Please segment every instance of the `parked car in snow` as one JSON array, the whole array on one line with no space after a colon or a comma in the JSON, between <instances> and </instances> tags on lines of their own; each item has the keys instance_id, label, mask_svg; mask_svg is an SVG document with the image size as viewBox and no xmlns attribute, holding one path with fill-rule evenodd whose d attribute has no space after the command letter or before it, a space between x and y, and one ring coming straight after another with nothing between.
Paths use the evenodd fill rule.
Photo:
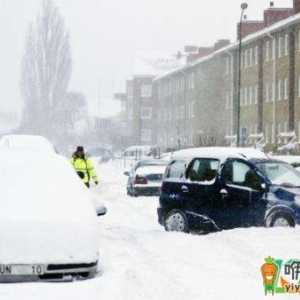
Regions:
<instances>
[{"instance_id":1,"label":"parked car in snow","mask_svg":"<svg viewBox=\"0 0 300 300\"><path fill-rule=\"evenodd\" d=\"M294 226L300 222L300 173L296 171L287 163L269 158L263 153L257 150L233 148L203 148L190 151L180 151L175 154L165 173L158 211L159 222L163 225L167 231L178 231L187 232L193 230L208 232L239 227L260 226Z\"/></svg>"},{"instance_id":2,"label":"parked car in snow","mask_svg":"<svg viewBox=\"0 0 300 300\"><path fill-rule=\"evenodd\" d=\"M66 159L56 154L48 154L25 150L15 149L0 149L0 170L1 192L0 229L1 244L0 251L0 282L39 280L60 281L89 278L96 275L99 257L99 246L98 242L99 234L97 228L97 217L106 213L106 208L102 206L95 207L88 189L82 183Z\"/></svg>"},{"instance_id":3,"label":"parked car in snow","mask_svg":"<svg viewBox=\"0 0 300 300\"><path fill-rule=\"evenodd\" d=\"M18 149L29 150L48 153L54 153L56 152L55 148L51 143L51 142L44 137L43 136L33 135L21 135L15 134L13 135L7 135L3 136L0 140L0 149L2 148L13 149Z\"/></svg>"},{"instance_id":4,"label":"parked car in snow","mask_svg":"<svg viewBox=\"0 0 300 300\"><path fill-rule=\"evenodd\" d=\"M271 157L274 159L275 159L283 161L290 164L291 165L295 168L298 169L300 168L300 156L292 155L276 155Z\"/></svg>"},{"instance_id":5,"label":"parked car in snow","mask_svg":"<svg viewBox=\"0 0 300 300\"><path fill-rule=\"evenodd\" d=\"M100 163L104 162L108 162L110 160L114 158L114 156L111 150L108 149L103 147L99 147L95 148L92 148L87 151L88 156L96 162Z\"/></svg>"},{"instance_id":6,"label":"parked car in snow","mask_svg":"<svg viewBox=\"0 0 300 300\"><path fill-rule=\"evenodd\" d=\"M165 169L167 165L167 162L162 160L148 159L150 160L142 160L136 163L130 171L123 173L128 176L127 189L127 194L132 196L147 195L159 195L163 176Z\"/></svg>"}]
</instances>

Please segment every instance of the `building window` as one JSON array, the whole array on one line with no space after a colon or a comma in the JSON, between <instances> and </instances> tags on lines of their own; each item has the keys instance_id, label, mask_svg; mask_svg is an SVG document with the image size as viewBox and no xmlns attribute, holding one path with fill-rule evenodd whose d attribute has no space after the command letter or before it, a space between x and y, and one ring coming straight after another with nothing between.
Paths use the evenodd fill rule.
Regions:
<instances>
[{"instance_id":1,"label":"building window","mask_svg":"<svg viewBox=\"0 0 300 300\"><path fill-rule=\"evenodd\" d=\"M265 138L267 145L269 142L269 129L268 131L269 127L268 129L268 124L265 124Z\"/></svg>"},{"instance_id":2,"label":"building window","mask_svg":"<svg viewBox=\"0 0 300 300\"><path fill-rule=\"evenodd\" d=\"M275 80L272 84L272 101L275 102L276 100L276 84Z\"/></svg>"},{"instance_id":3,"label":"building window","mask_svg":"<svg viewBox=\"0 0 300 300\"><path fill-rule=\"evenodd\" d=\"M148 107L142 107L141 112L141 118L144 120L148 120L152 118L152 108Z\"/></svg>"},{"instance_id":4,"label":"building window","mask_svg":"<svg viewBox=\"0 0 300 300\"><path fill-rule=\"evenodd\" d=\"M289 36L287 33L285 36L285 42L284 53L286 57L288 55L289 43Z\"/></svg>"},{"instance_id":5,"label":"building window","mask_svg":"<svg viewBox=\"0 0 300 300\"><path fill-rule=\"evenodd\" d=\"M251 67L253 63L253 48L250 48L249 51L249 66Z\"/></svg>"},{"instance_id":6,"label":"building window","mask_svg":"<svg viewBox=\"0 0 300 300\"><path fill-rule=\"evenodd\" d=\"M272 59L275 60L276 58L276 39L277 38L273 37L272 44Z\"/></svg>"},{"instance_id":7,"label":"building window","mask_svg":"<svg viewBox=\"0 0 300 300\"><path fill-rule=\"evenodd\" d=\"M265 46L265 61L268 62L270 58L270 41L266 41Z\"/></svg>"},{"instance_id":8,"label":"building window","mask_svg":"<svg viewBox=\"0 0 300 300\"><path fill-rule=\"evenodd\" d=\"M244 68L247 68L248 66L248 50L245 50L244 53Z\"/></svg>"},{"instance_id":9,"label":"building window","mask_svg":"<svg viewBox=\"0 0 300 300\"><path fill-rule=\"evenodd\" d=\"M275 125L276 124L272 123L271 128L271 143L274 144L275 142L275 138L276 140L275 135Z\"/></svg>"},{"instance_id":10,"label":"building window","mask_svg":"<svg viewBox=\"0 0 300 300\"><path fill-rule=\"evenodd\" d=\"M258 65L258 46L255 47L254 56L254 58L255 62L254 60L255 65Z\"/></svg>"},{"instance_id":11,"label":"building window","mask_svg":"<svg viewBox=\"0 0 300 300\"><path fill-rule=\"evenodd\" d=\"M258 103L258 85L255 86L254 97L254 104L257 105Z\"/></svg>"},{"instance_id":12,"label":"building window","mask_svg":"<svg viewBox=\"0 0 300 300\"><path fill-rule=\"evenodd\" d=\"M195 74L196 73L192 72L191 77L191 89L194 89L195 87Z\"/></svg>"},{"instance_id":13,"label":"building window","mask_svg":"<svg viewBox=\"0 0 300 300\"><path fill-rule=\"evenodd\" d=\"M288 81L287 77L284 81L284 99L287 100L288 98Z\"/></svg>"},{"instance_id":14,"label":"building window","mask_svg":"<svg viewBox=\"0 0 300 300\"><path fill-rule=\"evenodd\" d=\"M191 116L193 119L196 115L195 114L195 110L196 102L194 101L192 101L191 106Z\"/></svg>"},{"instance_id":15,"label":"building window","mask_svg":"<svg viewBox=\"0 0 300 300\"><path fill-rule=\"evenodd\" d=\"M265 88L265 102L269 102L269 85L270 84L266 83Z\"/></svg>"},{"instance_id":16,"label":"building window","mask_svg":"<svg viewBox=\"0 0 300 300\"><path fill-rule=\"evenodd\" d=\"M249 103L247 104L252 105L252 101L253 93L252 86L250 86L249 89Z\"/></svg>"},{"instance_id":17,"label":"building window","mask_svg":"<svg viewBox=\"0 0 300 300\"><path fill-rule=\"evenodd\" d=\"M278 40L278 57L280 58L282 56L282 52L283 48L284 40L282 36L280 36Z\"/></svg>"},{"instance_id":18,"label":"building window","mask_svg":"<svg viewBox=\"0 0 300 300\"><path fill-rule=\"evenodd\" d=\"M282 98L282 80L279 79L278 82L278 99L276 100L280 101Z\"/></svg>"},{"instance_id":19,"label":"building window","mask_svg":"<svg viewBox=\"0 0 300 300\"><path fill-rule=\"evenodd\" d=\"M245 92L244 99L244 105L247 106L248 104L248 87L245 87L244 92Z\"/></svg>"}]
</instances>

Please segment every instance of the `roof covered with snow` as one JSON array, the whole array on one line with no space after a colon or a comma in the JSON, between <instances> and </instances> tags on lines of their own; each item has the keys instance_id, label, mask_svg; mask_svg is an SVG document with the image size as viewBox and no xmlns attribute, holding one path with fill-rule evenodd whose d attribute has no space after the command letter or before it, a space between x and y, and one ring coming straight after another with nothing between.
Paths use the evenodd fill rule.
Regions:
<instances>
[{"instance_id":1,"label":"roof covered with snow","mask_svg":"<svg viewBox=\"0 0 300 300\"><path fill-rule=\"evenodd\" d=\"M266 154L261 151L257 149L251 148L245 148L223 147L205 147L201 148L194 148L177 151L172 154L172 159L187 159L187 160L199 157L206 158L215 158L223 161L230 157L233 157L249 159L264 159L268 158Z\"/></svg>"},{"instance_id":2,"label":"roof covered with snow","mask_svg":"<svg viewBox=\"0 0 300 300\"><path fill-rule=\"evenodd\" d=\"M243 37L242 43L247 44L258 38L269 35L283 28L300 22L300 14L296 14L283 20L277 22L272 25L261 30L257 32L250 34L244 38ZM238 48L240 42L236 41L236 42L229 45L216 51L209 55L201 58L189 64L176 68L177 69L167 71L157 76L154 80L159 80L164 78L172 74L178 73L207 61L218 55L223 54L231 50Z\"/></svg>"},{"instance_id":3,"label":"roof covered with snow","mask_svg":"<svg viewBox=\"0 0 300 300\"><path fill-rule=\"evenodd\" d=\"M173 56L165 53L153 52L141 52L136 55L134 62L134 66L133 73L135 77L140 76L148 76L155 77L170 71L184 66L186 61L185 57L180 58L182 59L177 59L175 55Z\"/></svg>"}]
</instances>

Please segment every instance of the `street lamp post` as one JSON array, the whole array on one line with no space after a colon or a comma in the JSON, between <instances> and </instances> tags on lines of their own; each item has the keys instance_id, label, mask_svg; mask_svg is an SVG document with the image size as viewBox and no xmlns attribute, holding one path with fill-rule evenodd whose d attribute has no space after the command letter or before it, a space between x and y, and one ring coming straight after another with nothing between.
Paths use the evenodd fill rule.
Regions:
<instances>
[{"instance_id":1,"label":"street lamp post","mask_svg":"<svg viewBox=\"0 0 300 300\"><path fill-rule=\"evenodd\" d=\"M241 98L241 71L242 45L242 23L244 15L245 10L248 8L248 4L246 3L242 3L241 6L241 14L239 28L239 54L238 52L239 57L238 62L238 89L237 117L237 145L239 148L240 144L240 122L241 108L240 110L241 104L240 102Z\"/></svg>"}]
</instances>

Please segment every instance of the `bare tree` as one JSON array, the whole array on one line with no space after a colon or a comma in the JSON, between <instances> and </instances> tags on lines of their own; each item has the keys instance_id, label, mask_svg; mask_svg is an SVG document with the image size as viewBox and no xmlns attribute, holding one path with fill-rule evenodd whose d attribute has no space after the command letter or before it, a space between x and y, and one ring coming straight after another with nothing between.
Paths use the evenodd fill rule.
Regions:
<instances>
[{"instance_id":1,"label":"bare tree","mask_svg":"<svg viewBox=\"0 0 300 300\"><path fill-rule=\"evenodd\" d=\"M52 0L43 0L40 12L35 23L30 25L26 41L24 54L22 63L21 90L24 101L23 118L23 125L25 129L51 136L59 129L59 122L66 98L70 79L72 71L72 63L69 34L65 27L64 20L59 11Z\"/></svg>"}]
</instances>

